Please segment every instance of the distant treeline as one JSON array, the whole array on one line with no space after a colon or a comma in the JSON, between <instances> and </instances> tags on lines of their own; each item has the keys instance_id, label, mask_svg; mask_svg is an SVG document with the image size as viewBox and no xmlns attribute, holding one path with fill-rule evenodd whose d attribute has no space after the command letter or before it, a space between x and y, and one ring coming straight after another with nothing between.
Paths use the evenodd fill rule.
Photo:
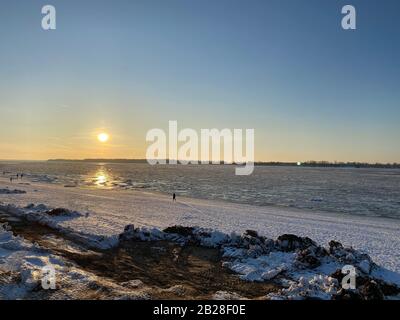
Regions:
<instances>
[{"instance_id":1,"label":"distant treeline","mask_svg":"<svg viewBox=\"0 0 400 320\"><path fill-rule=\"evenodd\" d=\"M258 166L291 166L314 167L337 167L360 168L381 168L400 169L400 163L374 163L352 162L340 162L318 161L308 161L306 162L256 162L255 165ZM79 160L67 159L51 159L47 161L54 162L79 162L102 163L147 163L147 160L143 159L83 159Z\"/></svg>"},{"instance_id":2,"label":"distant treeline","mask_svg":"<svg viewBox=\"0 0 400 320\"><path fill-rule=\"evenodd\" d=\"M52 162L80 162L99 163L147 163L147 160L143 159L104 159L98 158L100 159L93 158L95 159L51 159L47 161Z\"/></svg>"},{"instance_id":3,"label":"distant treeline","mask_svg":"<svg viewBox=\"0 0 400 320\"><path fill-rule=\"evenodd\" d=\"M291 166L314 167L338 167L359 168L400 168L400 163L374 163L352 162L340 162L318 161L308 161L306 162L257 162L256 165L263 166Z\"/></svg>"}]
</instances>

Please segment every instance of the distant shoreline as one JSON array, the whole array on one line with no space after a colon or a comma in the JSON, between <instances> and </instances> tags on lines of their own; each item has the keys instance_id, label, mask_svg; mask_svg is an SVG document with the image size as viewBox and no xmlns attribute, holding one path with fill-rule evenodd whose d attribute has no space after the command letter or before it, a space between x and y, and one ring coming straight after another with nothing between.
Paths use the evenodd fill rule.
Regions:
<instances>
[{"instance_id":1,"label":"distant shoreline","mask_svg":"<svg viewBox=\"0 0 400 320\"><path fill-rule=\"evenodd\" d=\"M349 168L371 168L394 169L400 169L400 163L373 163L351 162L339 162L317 161L309 161L300 163L294 162L255 162L255 166L284 166L317 167ZM147 159L103 159L99 158L97 159L50 159L46 161L51 162L75 162L96 163L100 162L109 163L147 163ZM230 165L229 163L224 165Z\"/></svg>"}]
</instances>

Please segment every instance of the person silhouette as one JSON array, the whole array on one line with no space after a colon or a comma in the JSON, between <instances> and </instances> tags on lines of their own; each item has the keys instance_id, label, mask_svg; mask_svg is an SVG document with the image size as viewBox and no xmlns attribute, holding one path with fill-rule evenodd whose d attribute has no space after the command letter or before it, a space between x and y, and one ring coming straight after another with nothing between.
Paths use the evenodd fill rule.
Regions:
<instances>
[{"instance_id":1,"label":"person silhouette","mask_svg":"<svg viewBox=\"0 0 400 320\"><path fill-rule=\"evenodd\" d=\"M176 200L176 195L177 194L173 193L173 202L177 201Z\"/></svg>"}]
</instances>

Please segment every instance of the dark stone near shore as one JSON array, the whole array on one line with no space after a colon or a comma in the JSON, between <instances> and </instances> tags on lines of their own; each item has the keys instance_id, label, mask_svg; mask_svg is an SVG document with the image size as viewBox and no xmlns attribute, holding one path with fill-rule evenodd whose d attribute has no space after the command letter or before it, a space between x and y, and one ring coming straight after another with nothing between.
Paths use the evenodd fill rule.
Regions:
<instances>
[{"instance_id":1,"label":"dark stone near shore","mask_svg":"<svg viewBox=\"0 0 400 320\"><path fill-rule=\"evenodd\" d=\"M124 233L129 232L134 232L135 228L133 224L128 224L130 225L126 225L124 229Z\"/></svg>"},{"instance_id":2,"label":"dark stone near shore","mask_svg":"<svg viewBox=\"0 0 400 320\"><path fill-rule=\"evenodd\" d=\"M329 241L329 254L336 258L340 262L345 264L352 265L357 268L357 275L369 275L372 269L376 266L368 254L356 250L351 247L347 248L348 247L344 248L342 244L336 241Z\"/></svg>"},{"instance_id":3,"label":"dark stone near shore","mask_svg":"<svg viewBox=\"0 0 400 320\"><path fill-rule=\"evenodd\" d=\"M257 232L253 230L246 230L244 234L249 236L252 237L258 238L259 236Z\"/></svg>"},{"instance_id":4,"label":"dark stone near shore","mask_svg":"<svg viewBox=\"0 0 400 320\"><path fill-rule=\"evenodd\" d=\"M250 230L246 230L244 234L241 237L240 244L241 246L249 249L253 249L256 247L262 247L260 253L264 252L266 251L262 249L266 246L265 245L266 238L259 235L256 231Z\"/></svg>"},{"instance_id":5,"label":"dark stone near shore","mask_svg":"<svg viewBox=\"0 0 400 320\"><path fill-rule=\"evenodd\" d=\"M297 261L302 267L307 268L313 269L321 265L321 263L320 258L326 255L326 253L323 248L310 246L310 247L299 252L296 259Z\"/></svg>"},{"instance_id":6,"label":"dark stone near shore","mask_svg":"<svg viewBox=\"0 0 400 320\"><path fill-rule=\"evenodd\" d=\"M341 289L338 294L333 297L334 300L383 300L387 296L394 296L400 294L400 288L395 285L391 284L379 279L372 279L371 277L358 275L356 279L356 290L347 290ZM342 274L341 270L338 269L330 276L338 280L339 284L341 283L345 274Z\"/></svg>"},{"instance_id":7,"label":"dark stone near shore","mask_svg":"<svg viewBox=\"0 0 400 320\"><path fill-rule=\"evenodd\" d=\"M384 295L379 284L373 280L370 280L359 289L360 293L364 300L382 300L384 299Z\"/></svg>"},{"instance_id":8,"label":"dark stone near shore","mask_svg":"<svg viewBox=\"0 0 400 320\"><path fill-rule=\"evenodd\" d=\"M166 233L171 233L180 235L185 237L189 237L193 235L193 231L194 229L193 227L175 226L170 226L172 227L168 227L162 231Z\"/></svg>"},{"instance_id":9,"label":"dark stone near shore","mask_svg":"<svg viewBox=\"0 0 400 320\"><path fill-rule=\"evenodd\" d=\"M379 284L382 291L385 296L392 296L399 295L400 293L400 288L395 285L387 283L383 281L377 281Z\"/></svg>"},{"instance_id":10,"label":"dark stone near shore","mask_svg":"<svg viewBox=\"0 0 400 320\"><path fill-rule=\"evenodd\" d=\"M330 275L333 278L337 279L339 283L341 283L345 275L342 273L340 269L337 269L335 272Z\"/></svg>"},{"instance_id":11,"label":"dark stone near shore","mask_svg":"<svg viewBox=\"0 0 400 320\"><path fill-rule=\"evenodd\" d=\"M279 248L283 251L288 251L286 252L294 251L298 249L303 250L311 246L313 246L317 247L317 244L311 239L307 237L301 237L291 234L285 234L280 236L279 236L276 242L278 247Z\"/></svg>"},{"instance_id":12,"label":"dark stone near shore","mask_svg":"<svg viewBox=\"0 0 400 320\"><path fill-rule=\"evenodd\" d=\"M122 241L126 240L130 240L133 236L135 232L135 228L133 224L129 224L124 227L124 231L119 236L119 240Z\"/></svg>"},{"instance_id":13,"label":"dark stone near shore","mask_svg":"<svg viewBox=\"0 0 400 320\"><path fill-rule=\"evenodd\" d=\"M329 242L329 247L330 253L334 253L332 252L338 249L343 249L343 245L340 242L333 240Z\"/></svg>"},{"instance_id":14,"label":"dark stone near shore","mask_svg":"<svg viewBox=\"0 0 400 320\"><path fill-rule=\"evenodd\" d=\"M26 194L26 191L22 190L14 189L15 190L5 189L0 189L0 194Z\"/></svg>"},{"instance_id":15,"label":"dark stone near shore","mask_svg":"<svg viewBox=\"0 0 400 320\"><path fill-rule=\"evenodd\" d=\"M56 208L48 211L46 211L46 215L47 214L51 216L63 216L70 215L71 213L71 211L67 209L63 208Z\"/></svg>"}]
</instances>

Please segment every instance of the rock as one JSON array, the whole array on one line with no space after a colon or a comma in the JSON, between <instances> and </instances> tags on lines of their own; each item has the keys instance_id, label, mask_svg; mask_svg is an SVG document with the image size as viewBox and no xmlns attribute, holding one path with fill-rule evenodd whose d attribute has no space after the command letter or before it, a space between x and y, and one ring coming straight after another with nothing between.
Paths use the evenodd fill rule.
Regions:
<instances>
[{"instance_id":1,"label":"rock","mask_svg":"<svg viewBox=\"0 0 400 320\"><path fill-rule=\"evenodd\" d=\"M344 248L341 243L332 240L329 244L329 254L336 258L338 262L359 267L359 270L367 274L369 274L374 264L368 254L363 253L352 248L352 247L348 248Z\"/></svg>"},{"instance_id":2,"label":"rock","mask_svg":"<svg viewBox=\"0 0 400 320\"><path fill-rule=\"evenodd\" d=\"M299 252L296 258L296 261L302 265L302 267L306 268L310 268L312 269L317 267L321 265L320 259L317 256L313 250L308 248Z\"/></svg>"},{"instance_id":3,"label":"rock","mask_svg":"<svg viewBox=\"0 0 400 320\"><path fill-rule=\"evenodd\" d=\"M317 246L315 242L309 238L307 237L299 237L295 235L291 234L286 234L279 236L277 240L277 245L281 250L286 251L296 251L294 250L299 249L303 250L312 245Z\"/></svg>"},{"instance_id":4,"label":"rock","mask_svg":"<svg viewBox=\"0 0 400 320\"><path fill-rule=\"evenodd\" d=\"M257 232L253 230L246 230L244 234L245 235L249 235L247 236L258 238L259 236Z\"/></svg>"},{"instance_id":5,"label":"rock","mask_svg":"<svg viewBox=\"0 0 400 320\"><path fill-rule=\"evenodd\" d=\"M132 280L125 282L121 283L122 286L131 289L136 289L141 288L145 285L144 284L141 280L135 279L137 280Z\"/></svg>"},{"instance_id":6,"label":"rock","mask_svg":"<svg viewBox=\"0 0 400 320\"><path fill-rule=\"evenodd\" d=\"M339 242L333 240L329 242L329 247L330 253L332 253L336 250L339 249L343 249L343 245Z\"/></svg>"},{"instance_id":7,"label":"rock","mask_svg":"<svg viewBox=\"0 0 400 320\"><path fill-rule=\"evenodd\" d=\"M163 290L165 290L167 292L169 292L181 297L185 296L188 290L184 285L175 285L171 287Z\"/></svg>"},{"instance_id":8,"label":"rock","mask_svg":"<svg viewBox=\"0 0 400 320\"><path fill-rule=\"evenodd\" d=\"M193 227L175 226L170 226L172 227L168 227L162 231L166 233L171 233L180 235L186 237L192 236L194 228Z\"/></svg>"},{"instance_id":9,"label":"rock","mask_svg":"<svg viewBox=\"0 0 400 320\"><path fill-rule=\"evenodd\" d=\"M339 283L341 283L345 275L345 273L344 275L340 269L337 269L335 272L330 275L330 277L337 279Z\"/></svg>"},{"instance_id":10,"label":"rock","mask_svg":"<svg viewBox=\"0 0 400 320\"><path fill-rule=\"evenodd\" d=\"M380 281L376 280L377 284L378 282L382 291L385 296L395 296L400 294L400 288L397 286L393 284L384 282L385 281Z\"/></svg>"},{"instance_id":11,"label":"rock","mask_svg":"<svg viewBox=\"0 0 400 320\"><path fill-rule=\"evenodd\" d=\"M124 233L133 233L135 230L135 228L133 224L128 224L130 225L126 225L124 229Z\"/></svg>"},{"instance_id":12,"label":"rock","mask_svg":"<svg viewBox=\"0 0 400 320\"><path fill-rule=\"evenodd\" d=\"M129 240L133 238L135 233L135 228L133 224L130 224L125 226L123 233L122 232L119 236L119 240Z\"/></svg>"},{"instance_id":13,"label":"rock","mask_svg":"<svg viewBox=\"0 0 400 320\"><path fill-rule=\"evenodd\" d=\"M356 280L356 290L349 290L341 289L338 294L333 297L334 300L383 300L387 296L396 295L400 293L400 288L392 284L387 283L381 280L370 279L370 277L358 276ZM341 270L337 270L331 276L337 279L340 284L344 276L341 272Z\"/></svg>"},{"instance_id":14,"label":"rock","mask_svg":"<svg viewBox=\"0 0 400 320\"><path fill-rule=\"evenodd\" d=\"M250 248L250 246L260 246L264 244L265 240L265 238L261 236L259 236L257 232L252 230L246 230L244 234L241 237L240 242L242 246Z\"/></svg>"},{"instance_id":15,"label":"rock","mask_svg":"<svg viewBox=\"0 0 400 320\"><path fill-rule=\"evenodd\" d=\"M270 270L266 272L264 272L261 276L262 279L265 280L270 280L274 278L278 275L284 270L281 269L274 269Z\"/></svg>"},{"instance_id":16,"label":"rock","mask_svg":"<svg viewBox=\"0 0 400 320\"><path fill-rule=\"evenodd\" d=\"M0 223L0 229L2 229L6 231L11 231L12 229L10 225L6 222L7 223Z\"/></svg>"},{"instance_id":17,"label":"rock","mask_svg":"<svg viewBox=\"0 0 400 320\"><path fill-rule=\"evenodd\" d=\"M238 294L233 292L221 291L217 291L212 297L213 300L242 300L246 298L244 298Z\"/></svg>"},{"instance_id":18,"label":"rock","mask_svg":"<svg viewBox=\"0 0 400 320\"><path fill-rule=\"evenodd\" d=\"M370 261L369 261L365 259L366 260L362 260L358 265L359 269L366 274L369 274L371 270L371 265Z\"/></svg>"},{"instance_id":19,"label":"rock","mask_svg":"<svg viewBox=\"0 0 400 320\"><path fill-rule=\"evenodd\" d=\"M0 194L24 194L27 192L23 190L19 190L15 189L13 190L7 189L0 189Z\"/></svg>"},{"instance_id":20,"label":"rock","mask_svg":"<svg viewBox=\"0 0 400 320\"><path fill-rule=\"evenodd\" d=\"M345 256L344 260L345 258L345 262L346 261L350 263L354 262L356 259L354 255L352 253L348 252Z\"/></svg>"},{"instance_id":21,"label":"rock","mask_svg":"<svg viewBox=\"0 0 400 320\"><path fill-rule=\"evenodd\" d=\"M66 216L71 214L71 211L67 209L61 208L57 208L50 210L46 211L46 215L47 214L51 216Z\"/></svg>"},{"instance_id":22,"label":"rock","mask_svg":"<svg viewBox=\"0 0 400 320\"><path fill-rule=\"evenodd\" d=\"M382 300L384 299L384 295L379 285L374 280L370 280L360 288L359 292L365 301L366 300Z\"/></svg>"},{"instance_id":23,"label":"rock","mask_svg":"<svg viewBox=\"0 0 400 320\"><path fill-rule=\"evenodd\" d=\"M265 253L265 251L263 247L259 245L250 245L248 250L247 251L247 256L254 258L255 258Z\"/></svg>"},{"instance_id":24,"label":"rock","mask_svg":"<svg viewBox=\"0 0 400 320\"><path fill-rule=\"evenodd\" d=\"M46 205L42 204L37 204L39 205L34 205L31 207L29 208L31 209L38 212L45 212L49 209L48 208Z\"/></svg>"}]
</instances>

